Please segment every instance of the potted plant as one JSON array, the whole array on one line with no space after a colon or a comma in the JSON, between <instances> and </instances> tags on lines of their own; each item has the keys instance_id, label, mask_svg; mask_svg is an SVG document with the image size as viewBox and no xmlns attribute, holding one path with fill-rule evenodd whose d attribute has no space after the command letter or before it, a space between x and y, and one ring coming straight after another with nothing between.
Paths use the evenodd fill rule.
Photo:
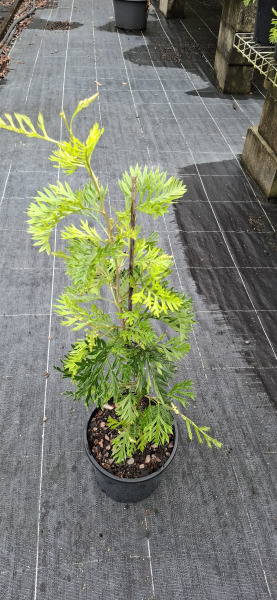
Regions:
<instances>
[{"instance_id":1,"label":"potted plant","mask_svg":"<svg viewBox=\"0 0 277 600\"><path fill-rule=\"evenodd\" d=\"M277 8L277 0L257 0L257 6L253 38L255 42L260 44L263 46L270 46L269 39L270 31L272 16L272 10ZM251 0L244 0L244 4L247 6ZM252 0L255 2L256 0Z\"/></svg>"},{"instance_id":2,"label":"potted plant","mask_svg":"<svg viewBox=\"0 0 277 600\"><path fill-rule=\"evenodd\" d=\"M138 165L125 173L119 183L125 202L109 215L106 206L107 189L102 187L91 167L91 157L97 143L103 132L95 122L84 144L73 134L73 123L76 115L96 99L96 95L79 103L69 124L64 113L60 113L69 134L69 141L58 142L47 135L42 114L38 115L38 131L27 116L16 114L17 126L10 115L6 115L7 122L0 118L0 128L39 138L55 144L57 148L49 158L67 175L74 173L78 167L85 168L90 180L81 190L73 191L67 183L58 182L39 193L28 209L29 230L40 251L50 252L49 238L56 225L70 215L81 215L80 225L66 225L60 235L66 243L66 249L52 254L64 260L72 283L58 299L55 309L63 318L62 324L75 331L84 330L84 336L76 341L57 369L73 384L74 389L65 394L74 401L83 399L87 408L94 405L85 427L85 449L94 467L99 484L113 499L120 501L138 501L152 492L176 452L178 436L175 415L181 417L186 423L190 440L194 429L200 443L204 437L209 447L222 445L209 436L207 427L199 427L187 416L180 411L176 402L186 407L189 399L193 399L192 382L188 380L173 383L176 365L189 351L188 337L194 322L192 302L186 294L174 290L167 281L173 266L172 258L157 246L157 234L152 232L145 238L141 233L141 227L136 220L137 215L155 219L165 214L171 204L183 196L186 190L183 182L156 171L141 170ZM168 329L162 333L156 326L158 322ZM104 297L112 312L107 312L103 306ZM168 333L169 328L175 332L171 337Z\"/></svg>"},{"instance_id":3,"label":"potted plant","mask_svg":"<svg viewBox=\"0 0 277 600\"><path fill-rule=\"evenodd\" d=\"M275 48L274 59L277 63L277 18L273 18L271 23L272 25L272 29L271 27L270 32L269 41L273 44L275 44ZM273 12L276 17L277 17L277 11L273 9L272 10Z\"/></svg>"},{"instance_id":4,"label":"potted plant","mask_svg":"<svg viewBox=\"0 0 277 600\"><path fill-rule=\"evenodd\" d=\"M119 28L130 30L142 30L146 29L147 19L148 14L150 6L150 0L113 0L116 26Z\"/></svg>"}]
</instances>

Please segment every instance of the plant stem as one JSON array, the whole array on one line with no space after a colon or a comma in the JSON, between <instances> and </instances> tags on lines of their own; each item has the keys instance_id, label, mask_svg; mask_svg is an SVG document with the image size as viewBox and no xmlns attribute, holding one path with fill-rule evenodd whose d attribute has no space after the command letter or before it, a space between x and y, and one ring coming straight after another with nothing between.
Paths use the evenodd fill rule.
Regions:
<instances>
[{"instance_id":1,"label":"plant stem","mask_svg":"<svg viewBox=\"0 0 277 600\"><path fill-rule=\"evenodd\" d=\"M106 221L108 228L108 233L110 242L113 242L113 231L114 227L113 220L108 218L105 207L104 201L101 192L97 176L96 178L89 164L87 168L94 185L94 186L97 191L100 201L102 208L102 213ZM120 291L119 287L120 287L119 277L120 269L119 270L117 259L115 259L116 277L116 289L117 303L115 300L115 303L121 314L122 312L121 302L120 295ZM122 318L122 326L124 329L125 323ZM113 291L111 287L111 291L114 297Z\"/></svg>"},{"instance_id":2,"label":"plant stem","mask_svg":"<svg viewBox=\"0 0 277 600\"><path fill-rule=\"evenodd\" d=\"M121 312L122 312L121 302L120 295L120 288L119 275L119 271L118 262L116 258L115 258L116 276L116 287L117 299L120 313Z\"/></svg>"},{"instance_id":3,"label":"plant stem","mask_svg":"<svg viewBox=\"0 0 277 600\"><path fill-rule=\"evenodd\" d=\"M103 198L101 192L97 177L95 177L95 176L89 164L88 163L87 168L87 169L92 180L94 186L98 194L102 208L103 214L107 224L110 238L112 240L113 235L113 231L111 231L111 224L107 214L106 211Z\"/></svg>"},{"instance_id":4,"label":"plant stem","mask_svg":"<svg viewBox=\"0 0 277 600\"><path fill-rule=\"evenodd\" d=\"M140 407L143 396L140 396L138 401L137 404L137 409L141 408Z\"/></svg>"},{"instance_id":5,"label":"plant stem","mask_svg":"<svg viewBox=\"0 0 277 600\"><path fill-rule=\"evenodd\" d=\"M130 225L131 229L135 229L135 211L136 189L136 176L132 176L132 180L131 203L131 218ZM130 238L130 243L129 266L129 278L133 277L134 255L134 250L135 240L132 238ZM128 307L128 311L132 311L132 300L133 288L129 282L129 290Z\"/></svg>"}]
</instances>

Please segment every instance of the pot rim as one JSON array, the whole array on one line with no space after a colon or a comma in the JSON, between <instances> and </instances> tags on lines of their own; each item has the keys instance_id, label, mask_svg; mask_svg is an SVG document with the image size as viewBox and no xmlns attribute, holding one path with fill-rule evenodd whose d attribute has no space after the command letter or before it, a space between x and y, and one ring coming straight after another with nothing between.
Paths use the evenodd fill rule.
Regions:
<instances>
[{"instance_id":1,"label":"pot rim","mask_svg":"<svg viewBox=\"0 0 277 600\"><path fill-rule=\"evenodd\" d=\"M143 477L137 478L121 478L117 476L110 473L99 464L94 458L91 452L88 444L87 435L87 431L89 423L93 414L97 407L94 403L92 412L86 422L84 429L84 444L86 453L93 466L97 468L101 473L105 475L112 480L117 482L121 482L125 484L140 483L147 481L156 477L162 473L171 463L175 455L177 450L178 440L178 433L177 420L174 414L173 416L174 426L174 433L175 437L174 441L174 445L170 456L164 465L159 469L153 473L149 475Z\"/></svg>"}]
</instances>

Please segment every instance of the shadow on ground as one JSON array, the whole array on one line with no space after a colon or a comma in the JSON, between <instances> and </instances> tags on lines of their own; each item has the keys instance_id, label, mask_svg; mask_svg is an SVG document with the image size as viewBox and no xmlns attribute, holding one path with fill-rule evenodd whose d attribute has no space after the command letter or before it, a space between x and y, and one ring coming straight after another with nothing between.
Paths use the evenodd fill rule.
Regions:
<instances>
[{"instance_id":1,"label":"shadow on ground","mask_svg":"<svg viewBox=\"0 0 277 600\"><path fill-rule=\"evenodd\" d=\"M179 175L187 185L188 190L181 202L175 204L175 214L185 258L198 293L210 307L217 307L225 317L226 321L238 337L243 334L246 340L253 340L253 321L257 320L257 309L259 322L270 335L271 340L277 339L277 325L274 313L265 311L269 305L274 309L276 293L276 278L274 274L277 266L277 202L269 202L249 176L240 167L236 160L196 164L198 175L191 176L191 166L180 170ZM273 406L277 407L276 392L275 371L260 369L260 356L267 357L270 365L272 360L272 352L265 335L257 335L254 341L241 352L251 368L255 367Z\"/></svg>"}]
</instances>

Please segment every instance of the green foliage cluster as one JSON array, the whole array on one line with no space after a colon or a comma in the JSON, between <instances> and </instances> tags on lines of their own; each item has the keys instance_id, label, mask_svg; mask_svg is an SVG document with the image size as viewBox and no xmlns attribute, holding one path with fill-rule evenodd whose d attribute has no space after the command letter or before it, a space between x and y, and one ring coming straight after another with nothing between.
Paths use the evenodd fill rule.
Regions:
<instances>
[{"instance_id":1,"label":"green foliage cluster","mask_svg":"<svg viewBox=\"0 0 277 600\"><path fill-rule=\"evenodd\" d=\"M271 24L272 22L272 28L270 29L269 42L273 44L277 43L277 19L273 18ZM244 1L244 5L247 6L250 4L251 0L242 0ZM277 12L273 7L272 10L273 14L277 17ZM256 0L252 0L254 4L256 1Z\"/></svg>"},{"instance_id":2,"label":"green foliage cluster","mask_svg":"<svg viewBox=\"0 0 277 600\"><path fill-rule=\"evenodd\" d=\"M60 113L69 135L69 141L55 141L47 135L42 114L38 116L38 132L27 116L16 114L17 126L10 115L6 115L7 123L0 118L0 127L32 137L36 137L55 144L57 148L49 158L67 175L74 173L78 167L87 169L90 179L83 189L73 191L68 184L56 183L39 193L28 209L29 229L35 244L43 251L50 253L49 235L61 220L72 215L81 215L79 226L72 224L63 228L61 236L65 243L65 250L52 253L64 260L71 284L58 299L55 310L63 318L62 324L74 330L84 330L84 336L76 342L57 368L73 384L74 390L65 393L74 400L83 399L87 407L94 401L101 409L112 397L116 407L116 419L109 418L109 425L119 431L113 443L113 455L120 462L133 455L137 448L143 450L148 442L158 445L166 441L173 428L173 412L185 419L190 440L194 429L200 442L205 439L208 445L222 446L219 442L208 435L209 427L199 427L176 407L176 401L186 407L189 399L193 399L192 381L174 382L175 364L187 354L190 348L188 340L194 321L192 302L187 295L174 290L167 282L173 267L172 257L158 247L156 232L144 237L138 224L131 226L130 218L134 193L137 213L156 218L164 215L171 204L184 195L186 189L182 182L157 171L141 170L138 165L125 173L119 183L125 202L120 210L115 208L111 217L107 210L106 199L108 189L101 186L91 167L91 156L98 141L103 132L96 123L91 130L85 143L73 135L73 122L76 115L96 99L97 95L80 102L69 124L64 113ZM155 326L155 321L161 321L175 333L169 338L166 334L158 335ZM111 303L111 313L102 309L104 300ZM130 262L131 242L135 248L132 269ZM142 401L148 398L148 407L142 409Z\"/></svg>"},{"instance_id":3,"label":"green foliage cluster","mask_svg":"<svg viewBox=\"0 0 277 600\"><path fill-rule=\"evenodd\" d=\"M272 21L272 28L270 29L270 33L269 40L272 44L277 43L277 18L273 18ZM272 7L273 14L274 12L275 17L277 17L277 11L273 8Z\"/></svg>"}]
</instances>

